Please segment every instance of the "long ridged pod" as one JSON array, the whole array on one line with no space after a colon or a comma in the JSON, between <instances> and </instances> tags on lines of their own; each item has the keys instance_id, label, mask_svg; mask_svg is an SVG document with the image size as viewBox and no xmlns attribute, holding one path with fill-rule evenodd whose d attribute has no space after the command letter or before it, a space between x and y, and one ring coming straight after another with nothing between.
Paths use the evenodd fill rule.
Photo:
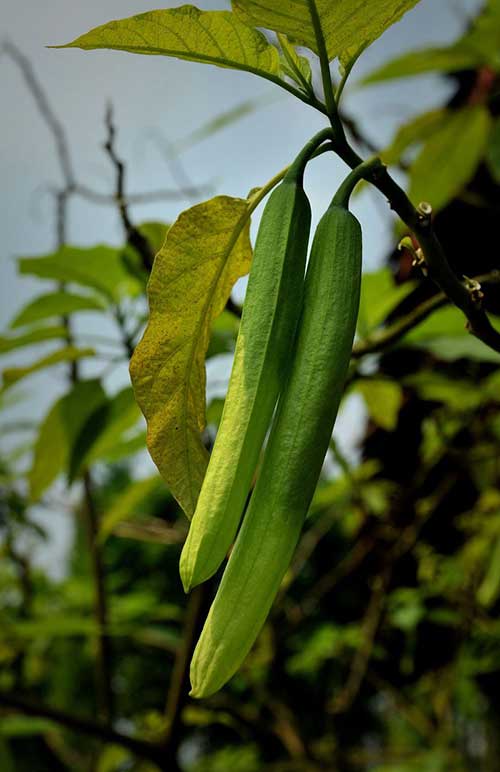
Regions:
<instances>
[{"instance_id":1,"label":"long ridged pod","mask_svg":"<svg viewBox=\"0 0 500 772\"><path fill-rule=\"evenodd\" d=\"M363 173L358 169L350 175L318 225L312 248L305 286L303 312L299 326L293 366L279 403L259 477L235 545L193 656L191 667L192 697L204 697L214 693L234 674L249 651L266 618L295 549L319 477L334 425L349 364L359 305L361 270L361 231L358 221L346 208L350 190Z\"/></svg>"},{"instance_id":2,"label":"long ridged pod","mask_svg":"<svg viewBox=\"0 0 500 772\"><path fill-rule=\"evenodd\" d=\"M310 205L303 188L303 174L306 163L318 145L331 136L331 131L325 130L316 135L304 148L290 168L283 181L271 194L261 218L235 352L235 356L220 426L180 562L180 574L186 591L210 577L223 561L235 536L250 488L266 433L269 427L278 396L289 368L294 336L301 306L311 218Z\"/></svg>"}]
</instances>

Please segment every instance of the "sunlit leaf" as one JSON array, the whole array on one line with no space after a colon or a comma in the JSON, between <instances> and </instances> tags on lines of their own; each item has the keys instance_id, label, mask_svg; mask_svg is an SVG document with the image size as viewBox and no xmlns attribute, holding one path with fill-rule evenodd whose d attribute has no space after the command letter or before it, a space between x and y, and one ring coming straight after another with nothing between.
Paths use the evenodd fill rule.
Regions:
<instances>
[{"instance_id":1,"label":"sunlit leaf","mask_svg":"<svg viewBox=\"0 0 500 772\"><path fill-rule=\"evenodd\" d=\"M156 258L148 288L150 319L145 333L132 358L130 370L136 397L148 423L148 448L170 490L189 517L193 512L207 463L208 454L203 444L201 434L205 427L205 355L208 347L212 322L222 312L234 282L248 271L251 258L248 203L244 200L221 196L184 211L168 233L165 243Z\"/></svg>"},{"instance_id":2,"label":"sunlit leaf","mask_svg":"<svg viewBox=\"0 0 500 772\"><path fill-rule=\"evenodd\" d=\"M70 392L58 400L51 408L41 424L34 450L34 455L31 469L28 476L30 488L30 496L32 500L38 500L42 494L60 473L66 470L74 443L87 419L98 407L106 402L106 395L98 380L90 380L77 383Z\"/></svg>"},{"instance_id":3,"label":"sunlit leaf","mask_svg":"<svg viewBox=\"0 0 500 772\"><path fill-rule=\"evenodd\" d=\"M201 11L193 6L186 5L178 8L155 10L105 24L94 29L61 48L75 47L85 49L112 49L151 55L163 55L247 71L266 77L270 75L278 77L280 68L278 50L268 42L262 33L247 26L230 11Z\"/></svg>"},{"instance_id":4,"label":"sunlit leaf","mask_svg":"<svg viewBox=\"0 0 500 772\"><path fill-rule=\"evenodd\" d=\"M401 387L397 382L389 380L376 378L372 379L361 379L356 382L356 391L362 394L370 416L375 423L382 428L388 431L392 431L396 428L399 414L403 399L403 395Z\"/></svg>"},{"instance_id":5,"label":"sunlit leaf","mask_svg":"<svg viewBox=\"0 0 500 772\"><path fill-rule=\"evenodd\" d=\"M89 356L93 356L96 352L91 348L79 348L72 346L68 346L52 353L24 367L18 367L8 368L3 371L3 390L9 388L22 379L38 371L66 362L73 362Z\"/></svg>"},{"instance_id":6,"label":"sunlit leaf","mask_svg":"<svg viewBox=\"0 0 500 772\"><path fill-rule=\"evenodd\" d=\"M414 285L411 281L398 286L395 283L389 268L384 268L375 272L363 274L362 279L360 307L358 323L359 330L362 335L366 335L372 328L382 323L390 312L413 290Z\"/></svg>"},{"instance_id":7,"label":"sunlit leaf","mask_svg":"<svg viewBox=\"0 0 500 772\"><path fill-rule=\"evenodd\" d=\"M67 337L67 330L61 325L57 326L43 327L33 329L20 335L0 336L0 354L19 348L45 342L55 339L63 339Z\"/></svg>"},{"instance_id":8,"label":"sunlit leaf","mask_svg":"<svg viewBox=\"0 0 500 772\"><path fill-rule=\"evenodd\" d=\"M473 175L484 154L491 125L490 112L482 105L474 105L455 111L450 111L448 117L439 130L435 131L423 147L411 168L409 197L416 206L422 201L428 201L436 212L444 206L461 191Z\"/></svg>"},{"instance_id":9,"label":"sunlit leaf","mask_svg":"<svg viewBox=\"0 0 500 772\"><path fill-rule=\"evenodd\" d=\"M466 321L462 313L455 307L449 306L434 313L406 335L402 340L402 345L412 345L428 350L436 356L446 361L451 361L462 358L469 358L480 361L500 362L500 355L477 338L470 334L466 328Z\"/></svg>"},{"instance_id":10,"label":"sunlit leaf","mask_svg":"<svg viewBox=\"0 0 500 772\"><path fill-rule=\"evenodd\" d=\"M40 321L52 317L68 315L78 311L101 311L106 307L95 298L75 294L63 291L50 293L39 296L27 304L13 319L10 326L14 328Z\"/></svg>"},{"instance_id":11,"label":"sunlit leaf","mask_svg":"<svg viewBox=\"0 0 500 772\"><path fill-rule=\"evenodd\" d=\"M368 3L363 0L284 0L232 0L232 6L235 12L248 24L273 30L287 35L293 42L306 46L318 54L318 43L311 15L311 6L316 7L330 60L338 56L347 62L359 48L372 42L409 10L417 4L418 0L372 0Z\"/></svg>"},{"instance_id":12,"label":"sunlit leaf","mask_svg":"<svg viewBox=\"0 0 500 772\"><path fill-rule=\"evenodd\" d=\"M122 250L103 245L94 247L86 248L66 246L54 253L38 257L27 257L19 259L19 267L20 273L58 281L75 283L98 290L111 300L118 300L125 295L136 293L140 288L140 283L129 274L122 260Z\"/></svg>"}]
</instances>

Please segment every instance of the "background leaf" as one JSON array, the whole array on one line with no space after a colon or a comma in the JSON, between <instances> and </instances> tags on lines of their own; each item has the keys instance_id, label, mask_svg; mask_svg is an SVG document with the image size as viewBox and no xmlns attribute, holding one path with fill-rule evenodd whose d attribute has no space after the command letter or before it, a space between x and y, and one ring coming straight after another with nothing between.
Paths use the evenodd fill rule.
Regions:
<instances>
[{"instance_id":1,"label":"background leaf","mask_svg":"<svg viewBox=\"0 0 500 772\"><path fill-rule=\"evenodd\" d=\"M19 381L36 372L65 362L72 362L86 357L93 356L96 352L91 348L79 348L72 346L68 346L52 353L24 367L20 367L6 368L3 372L3 390L9 388Z\"/></svg>"},{"instance_id":2,"label":"background leaf","mask_svg":"<svg viewBox=\"0 0 500 772\"><path fill-rule=\"evenodd\" d=\"M28 476L31 500L36 501L60 473L64 471L69 460L74 443L87 419L96 409L100 405L104 404L106 400L106 395L99 381L95 380L78 382L68 394L56 401L41 424L34 450L33 462Z\"/></svg>"},{"instance_id":3,"label":"background leaf","mask_svg":"<svg viewBox=\"0 0 500 772\"><path fill-rule=\"evenodd\" d=\"M0 354L2 354L15 349L40 343L55 339L67 337L67 331L62 325L36 328L19 335L0 336Z\"/></svg>"},{"instance_id":4,"label":"background leaf","mask_svg":"<svg viewBox=\"0 0 500 772\"><path fill-rule=\"evenodd\" d=\"M39 296L25 306L14 318L11 323L12 328L18 327L49 318L59 316L64 316L79 311L88 310L97 311L101 311L106 307L95 298L60 291L62 292L57 292L49 293Z\"/></svg>"},{"instance_id":5,"label":"background leaf","mask_svg":"<svg viewBox=\"0 0 500 772\"><path fill-rule=\"evenodd\" d=\"M103 293L108 299L117 301L123 296L140 290L140 285L138 281L131 277L122 260L121 250L103 245L90 248L83 248L68 246L62 248L56 252L45 256L20 258L19 263L20 273L63 282L72 282L96 289Z\"/></svg>"},{"instance_id":6,"label":"background leaf","mask_svg":"<svg viewBox=\"0 0 500 772\"><path fill-rule=\"evenodd\" d=\"M448 117L439 130L435 131L426 143L411 168L409 197L416 206L422 201L428 201L436 211L442 208L456 195L457 195L471 178L484 154L491 125L490 115L483 105L475 105L449 113Z\"/></svg>"},{"instance_id":7,"label":"background leaf","mask_svg":"<svg viewBox=\"0 0 500 772\"><path fill-rule=\"evenodd\" d=\"M148 287L150 314L148 327L131 360L130 371L137 400L146 418L148 426L148 448L169 488L188 516L193 513L205 470L208 455L202 441L201 433L205 427L205 355L208 347L212 322L223 310L234 282L249 270L251 257L248 204L246 200L220 196L198 205L182 213L168 233L164 246L157 255Z\"/></svg>"}]
</instances>

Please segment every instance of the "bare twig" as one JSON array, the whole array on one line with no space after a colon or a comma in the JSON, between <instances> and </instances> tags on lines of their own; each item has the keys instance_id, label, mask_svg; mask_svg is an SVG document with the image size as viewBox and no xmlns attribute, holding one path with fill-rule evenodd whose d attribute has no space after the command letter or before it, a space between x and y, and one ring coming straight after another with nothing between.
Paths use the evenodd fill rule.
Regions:
<instances>
[{"instance_id":1,"label":"bare twig","mask_svg":"<svg viewBox=\"0 0 500 772\"><path fill-rule=\"evenodd\" d=\"M149 272L153 264L154 256L149 243L145 236L134 226L130 218L127 204L125 198L125 167L123 162L117 154L115 147L116 129L113 120L113 112L111 104L109 104L106 111L106 119L107 137L104 147L109 157L115 168L116 174L116 187L115 198L120 214L122 222L126 235L129 244L136 249L141 258L144 269Z\"/></svg>"}]
</instances>

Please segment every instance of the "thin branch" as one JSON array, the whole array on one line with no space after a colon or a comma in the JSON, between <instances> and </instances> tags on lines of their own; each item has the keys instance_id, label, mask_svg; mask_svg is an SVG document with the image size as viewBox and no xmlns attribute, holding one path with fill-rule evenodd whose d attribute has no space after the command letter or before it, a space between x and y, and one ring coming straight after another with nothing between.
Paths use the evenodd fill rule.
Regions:
<instances>
[{"instance_id":1,"label":"thin branch","mask_svg":"<svg viewBox=\"0 0 500 772\"><path fill-rule=\"evenodd\" d=\"M435 311L452 302L448 296L441 292L426 300L405 316L399 319L391 325L376 331L371 335L355 344L352 353L353 358L359 358L365 355L379 352L387 348L399 340L408 332L413 329ZM496 270L473 278L481 284L493 284L500 283L500 271Z\"/></svg>"},{"instance_id":2,"label":"thin branch","mask_svg":"<svg viewBox=\"0 0 500 772\"><path fill-rule=\"evenodd\" d=\"M86 513L87 534L95 594L95 609L96 621L99 628L97 654L96 688L99 710L100 714L107 723L111 723L113 714L112 671L112 663L111 640L106 631L108 623L107 599L105 585L105 579L101 556L101 549L98 538L99 530L99 523L94 498L90 474L87 470L83 479Z\"/></svg>"},{"instance_id":3,"label":"thin branch","mask_svg":"<svg viewBox=\"0 0 500 772\"><path fill-rule=\"evenodd\" d=\"M196 639L199 633L209 597L210 584L205 583L195 588L189 596L184 623L182 639L178 649L169 686L166 704L165 715L167 722L167 730L162 744L169 752L169 756L174 755L179 742L179 731L181 720L181 714L188 694L189 672L189 666Z\"/></svg>"},{"instance_id":4,"label":"thin branch","mask_svg":"<svg viewBox=\"0 0 500 772\"><path fill-rule=\"evenodd\" d=\"M141 258L144 269L149 273L153 264L154 256L149 243L145 236L134 226L130 218L127 204L125 198L125 167L123 162L116 153L115 145L116 131L113 121L113 113L112 106L108 105L105 119L107 131L107 137L104 147L109 157L115 168L116 174L116 184L115 199L118 206L122 222L127 238L129 244L136 249Z\"/></svg>"},{"instance_id":5,"label":"thin branch","mask_svg":"<svg viewBox=\"0 0 500 772\"><path fill-rule=\"evenodd\" d=\"M208 186L197 187L191 186L184 186L173 189L164 188L154 191L133 193L124 195L122 200L126 207L131 205L155 203L162 201L166 201L179 200L180 198L193 199L210 193L212 189ZM78 196L88 201L101 205L109 205L116 206L117 202L116 194L109 194L94 190L88 186L76 183L73 190L74 195Z\"/></svg>"},{"instance_id":6,"label":"thin branch","mask_svg":"<svg viewBox=\"0 0 500 772\"><path fill-rule=\"evenodd\" d=\"M157 762L163 759L163 752L160 747L152 743L131 737L98 722L71 714L26 700L8 692L0 691L0 704L26 715L48 719L69 730L96 738L105 742L119 745L129 750L137 756L153 760Z\"/></svg>"},{"instance_id":7,"label":"thin branch","mask_svg":"<svg viewBox=\"0 0 500 772\"><path fill-rule=\"evenodd\" d=\"M422 202L416 210L406 194L390 175L386 167L378 167L365 178L387 197L392 208L413 233L423 252L429 276L441 290L466 316L470 332L494 350L500 352L500 333L495 329L475 296L452 270L433 228L431 218L432 210L429 204ZM342 128L336 135L334 143L336 152L349 167L356 168L363 161L347 142ZM334 129L338 128L332 124Z\"/></svg>"}]
</instances>

